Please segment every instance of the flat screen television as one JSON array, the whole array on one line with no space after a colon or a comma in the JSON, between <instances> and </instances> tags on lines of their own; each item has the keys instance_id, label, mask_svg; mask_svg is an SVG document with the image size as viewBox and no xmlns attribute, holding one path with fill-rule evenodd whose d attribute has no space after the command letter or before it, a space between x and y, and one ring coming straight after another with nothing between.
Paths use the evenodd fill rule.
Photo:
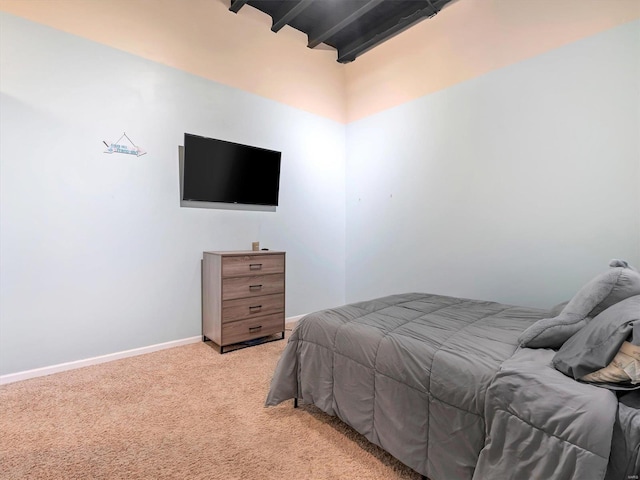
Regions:
<instances>
[{"instance_id":1,"label":"flat screen television","mask_svg":"<svg viewBox=\"0 0 640 480\"><path fill-rule=\"evenodd\" d=\"M278 206L281 152L185 133L184 137L183 200L192 201L274 206Z\"/></svg>"}]
</instances>

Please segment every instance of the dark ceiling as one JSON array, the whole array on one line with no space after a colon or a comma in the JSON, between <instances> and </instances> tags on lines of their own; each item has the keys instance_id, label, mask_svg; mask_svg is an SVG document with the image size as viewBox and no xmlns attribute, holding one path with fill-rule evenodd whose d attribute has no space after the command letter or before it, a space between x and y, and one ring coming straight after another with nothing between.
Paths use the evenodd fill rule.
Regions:
<instances>
[{"instance_id":1,"label":"dark ceiling","mask_svg":"<svg viewBox=\"0 0 640 480\"><path fill-rule=\"evenodd\" d=\"M308 48L314 48L323 43L335 48L338 56L337 62L346 63L353 61L362 54L422 20L436 15L450 0L231 0L230 10L237 13L246 3L272 17L272 32L278 32L283 26L288 25L306 34L308 38Z\"/></svg>"}]
</instances>

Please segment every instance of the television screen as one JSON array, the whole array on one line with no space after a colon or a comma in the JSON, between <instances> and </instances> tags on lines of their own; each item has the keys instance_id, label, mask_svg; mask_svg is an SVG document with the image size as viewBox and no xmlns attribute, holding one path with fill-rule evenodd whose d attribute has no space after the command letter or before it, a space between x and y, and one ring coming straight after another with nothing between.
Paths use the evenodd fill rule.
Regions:
<instances>
[{"instance_id":1,"label":"television screen","mask_svg":"<svg viewBox=\"0 0 640 480\"><path fill-rule=\"evenodd\" d=\"M274 151L185 133L184 140L183 195L184 201L197 201L277 206L278 202L281 152Z\"/></svg>"}]
</instances>

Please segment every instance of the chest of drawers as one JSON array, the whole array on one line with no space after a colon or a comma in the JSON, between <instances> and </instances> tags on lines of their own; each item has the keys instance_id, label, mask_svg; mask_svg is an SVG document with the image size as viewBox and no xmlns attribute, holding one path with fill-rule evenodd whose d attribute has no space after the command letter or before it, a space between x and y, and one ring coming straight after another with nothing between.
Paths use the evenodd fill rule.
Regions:
<instances>
[{"instance_id":1,"label":"chest of drawers","mask_svg":"<svg viewBox=\"0 0 640 480\"><path fill-rule=\"evenodd\" d=\"M285 252L267 251L241 251L239 252L203 252L202 293L202 319L203 339L212 341L220 347L220 352L225 353L225 347L279 334L284 338L285 324Z\"/></svg>"}]
</instances>

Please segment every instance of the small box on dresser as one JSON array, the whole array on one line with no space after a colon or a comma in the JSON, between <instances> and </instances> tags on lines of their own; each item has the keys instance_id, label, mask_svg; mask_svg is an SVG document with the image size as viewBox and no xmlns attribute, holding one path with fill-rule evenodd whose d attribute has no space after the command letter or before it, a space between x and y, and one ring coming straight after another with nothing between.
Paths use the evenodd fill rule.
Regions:
<instances>
[{"instance_id":1,"label":"small box on dresser","mask_svg":"<svg viewBox=\"0 0 640 480\"><path fill-rule=\"evenodd\" d=\"M269 251L239 251L231 252L210 251L203 254L202 295L202 318L203 340L209 339L220 347L220 353L224 353L226 347L274 335L280 333L283 340L285 328L285 252Z\"/></svg>"}]
</instances>

